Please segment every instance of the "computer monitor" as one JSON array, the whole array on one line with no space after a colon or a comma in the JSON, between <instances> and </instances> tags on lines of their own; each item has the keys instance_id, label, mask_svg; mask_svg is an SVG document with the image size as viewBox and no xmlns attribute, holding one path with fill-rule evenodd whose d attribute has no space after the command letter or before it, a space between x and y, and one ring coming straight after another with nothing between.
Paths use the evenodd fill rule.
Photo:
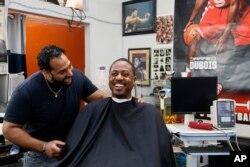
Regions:
<instances>
[{"instance_id":1,"label":"computer monitor","mask_svg":"<svg viewBox=\"0 0 250 167\"><path fill-rule=\"evenodd\" d=\"M174 114L199 114L210 113L210 107L213 103L213 101L217 99L217 77L172 77L171 80L171 112Z\"/></svg>"}]
</instances>

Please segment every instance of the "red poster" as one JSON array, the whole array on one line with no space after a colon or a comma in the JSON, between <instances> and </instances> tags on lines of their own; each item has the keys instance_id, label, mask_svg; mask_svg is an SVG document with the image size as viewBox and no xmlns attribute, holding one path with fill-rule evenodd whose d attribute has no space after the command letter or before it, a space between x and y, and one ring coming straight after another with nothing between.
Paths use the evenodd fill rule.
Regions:
<instances>
[{"instance_id":1,"label":"red poster","mask_svg":"<svg viewBox=\"0 0 250 167\"><path fill-rule=\"evenodd\" d=\"M175 1L174 28L174 34L175 38L174 43L174 70L177 76L181 76L181 72L191 72L191 76L218 76L218 84L222 86L222 90L218 98L228 98L236 101L236 122L240 124L250 124L250 112L249 108L250 94L250 2L247 0L180 0Z\"/></svg>"}]
</instances>

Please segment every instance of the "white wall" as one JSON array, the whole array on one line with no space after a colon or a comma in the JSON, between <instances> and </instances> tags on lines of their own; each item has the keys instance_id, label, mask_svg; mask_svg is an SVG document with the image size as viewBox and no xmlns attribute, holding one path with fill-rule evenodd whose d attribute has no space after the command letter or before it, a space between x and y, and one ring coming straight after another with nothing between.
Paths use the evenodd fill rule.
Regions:
<instances>
[{"instance_id":1,"label":"white wall","mask_svg":"<svg viewBox=\"0 0 250 167\"><path fill-rule=\"evenodd\" d=\"M95 17L102 20L120 24L109 24L94 20L90 18L90 24L86 28L87 33L86 42L86 75L90 77L93 82L95 82L95 73L97 65L105 65L108 69L112 62L118 58L122 57L127 58L128 56L128 48L140 48L147 47L151 48L156 47L155 33L151 34L128 36L122 37L122 3L128 0L86 0L86 9L89 16ZM170 14L174 14L174 0L157 0L157 15ZM146 95L152 92L152 88L142 88ZM145 97L144 100L153 103L150 98Z\"/></svg>"},{"instance_id":2,"label":"white wall","mask_svg":"<svg viewBox=\"0 0 250 167\"><path fill-rule=\"evenodd\" d=\"M108 68L112 62L116 59L122 56L122 37L121 14L121 6L122 0L87 0L87 11L89 16L96 18L103 21L98 21L94 19L90 19L90 24L86 26L86 56L85 54L86 60L86 75L90 77L94 82L95 74L95 70L97 65L104 65Z\"/></svg>"},{"instance_id":3,"label":"white wall","mask_svg":"<svg viewBox=\"0 0 250 167\"><path fill-rule=\"evenodd\" d=\"M85 0L87 5L87 9L88 15L107 21L118 23L120 23L120 25L107 24L90 19L90 25L87 25L86 52L86 73L93 82L95 78L95 67L98 65L105 65L108 69L112 62L116 59L120 57L128 58L128 48L137 48L148 47L152 48L156 47L155 34L151 34L128 36L122 37L122 28L121 24L122 14L122 2L125 2L125 0ZM174 14L174 4L175 0L157 0L157 15ZM250 137L249 133L245 133L249 130L249 125L245 125L237 124L237 135L245 137ZM152 87L148 88L142 88L143 94L147 94L151 93L153 88ZM153 103L153 98L143 97L144 101Z\"/></svg>"},{"instance_id":4,"label":"white wall","mask_svg":"<svg viewBox=\"0 0 250 167\"><path fill-rule=\"evenodd\" d=\"M148 47L153 48L151 47L156 47L156 34L154 33L152 34L148 34L129 36L124 36L123 39L123 53L124 57L127 57L129 47L130 48L139 48ZM157 0L157 12L156 16L158 15L169 14L173 14L174 12L174 0Z\"/></svg>"},{"instance_id":5,"label":"white wall","mask_svg":"<svg viewBox=\"0 0 250 167\"><path fill-rule=\"evenodd\" d=\"M125 36L123 38L123 55L126 59L128 56L128 49L131 48L153 48L157 47L156 38L156 34L154 33L152 34L145 34L141 35ZM157 13L156 16L167 14L174 14L174 0L157 0L157 10L156 8ZM146 87L140 88L142 89L137 92L142 92L142 97L144 100L145 101L154 104L155 99L153 98L155 97L149 97L148 95L153 92L153 87L155 86L151 84L151 87Z\"/></svg>"}]
</instances>

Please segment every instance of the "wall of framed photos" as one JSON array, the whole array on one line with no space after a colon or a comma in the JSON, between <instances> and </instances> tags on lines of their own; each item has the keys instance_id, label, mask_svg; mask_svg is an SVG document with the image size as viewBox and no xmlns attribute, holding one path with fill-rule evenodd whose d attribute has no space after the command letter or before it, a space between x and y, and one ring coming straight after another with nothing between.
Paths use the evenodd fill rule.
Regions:
<instances>
[{"instance_id":1,"label":"wall of framed photos","mask_svg":"<svg viewBox=\"0 0 250 167\"><path fill-rule=\"evenodd\" d=\"M156 14L154 19L155 23L155 28L154 33L140 34L124 36L122 40L123 44L123 55L126 59L128 56L128 52L130 49L149 48L151 49L150 56L150 76L149 80L146 85L137 85L138 91L137 90L138 96L142 96L145 101L150 103L155 104L155 100L152 94L155 87L155 81L160 80L160 76L164 77L167 71L171 71L173 68L172 47L173 49L173 36L169 35L173 33L173 24L174 0L156 0ZM139 15L143 17L145 13L138 11ZM157 52L161 52L162 56L157 57L156 54ZM156 75L158 75L158 80L156 76ZM128 1L123 1L126 2Z\"/></svg>"}]
</instances>

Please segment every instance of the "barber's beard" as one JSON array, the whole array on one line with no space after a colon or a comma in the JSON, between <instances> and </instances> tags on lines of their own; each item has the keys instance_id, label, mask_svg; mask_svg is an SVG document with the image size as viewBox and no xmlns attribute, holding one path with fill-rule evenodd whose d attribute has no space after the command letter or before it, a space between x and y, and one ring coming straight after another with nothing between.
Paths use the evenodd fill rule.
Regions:
<instances>
[{"instance_id":1,"label":"barber's beard","mask_svg":"<svg viewBox=\"0 0 250 167\"><path fill-rule=\"evenodd\" d=\"M60 81L56 80L52 75L52 78L51 78L54 85L59 86L71 86L64 83L64 79L71 78L73 77L66 77L62 80Z\"/></svg>"}]
</instances>

